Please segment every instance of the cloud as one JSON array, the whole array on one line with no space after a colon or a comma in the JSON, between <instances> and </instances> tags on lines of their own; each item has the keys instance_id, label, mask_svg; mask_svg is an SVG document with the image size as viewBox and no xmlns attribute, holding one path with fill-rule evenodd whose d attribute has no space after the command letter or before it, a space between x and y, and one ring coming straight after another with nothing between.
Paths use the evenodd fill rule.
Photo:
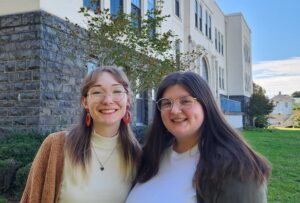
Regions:
<instances>
[{"instance_id":1,"label":"cloud","mask_svg":"<svg viewBox=\"0 0 300 203\"><path fill-rule=\"evenodd\" d=\"M266 94L270 97L277 95L280 90L282 94L286 94L290 95L296 91L300 91L300 57L292 58L284 60L266 61L253 65L253 78L254 82L260 85L266 90Z\"/></svg>"}]
</instances>

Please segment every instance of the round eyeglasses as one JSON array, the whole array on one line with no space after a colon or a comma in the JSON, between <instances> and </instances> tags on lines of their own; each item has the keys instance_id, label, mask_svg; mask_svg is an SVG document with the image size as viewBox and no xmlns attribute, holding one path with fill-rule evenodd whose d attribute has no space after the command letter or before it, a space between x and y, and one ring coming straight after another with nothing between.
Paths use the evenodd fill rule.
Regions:
<instances>
[{"instance_id":1,"label":"round eyeglasses","mask_svg":"<svg viewBox=\"0 0 300 203\"><path fill-rule=\"evenodd\" d=\"M127 92L124 90L117 89L119 90L114 90L111 92L106 92L101 89L97 88L92 88L87 96L91 98L92 100L97 101L103 101L107 95L110 95L112 100L117 102L122 100Z\"/></svg>"},{"instance_id":2,"label":"round eyeglasses","mask_svg":"<svg viewBox=\"0 0 300 203\"><path fill-rule=\"evenodd\" d=\"M186 96L182 97L174 99L162 98L160 99L156 102L158 110L161 111L170 111L173 107L175 102L178 101L180 109L185 110L183 109L188 109L192 107L194 103L194 102L198 99L191 96Z\"/></svg>"}]
</instances>

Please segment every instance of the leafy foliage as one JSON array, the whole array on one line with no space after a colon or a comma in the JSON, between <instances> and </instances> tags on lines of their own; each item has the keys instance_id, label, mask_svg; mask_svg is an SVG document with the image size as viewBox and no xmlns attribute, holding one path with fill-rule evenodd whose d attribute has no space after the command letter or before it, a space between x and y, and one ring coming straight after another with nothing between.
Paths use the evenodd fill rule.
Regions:
<instances>
[{"instance_id":1,"label":"leafy foliage","mask_svg":"<svg viewBox=\"0 0 300 203\"><path fill-rule=\"evenodd\" d=\"M11 167L16 168L16 173L13 173L13 178L9 181L13 181L8 185L10 185L5 195L8 196L16 196L13 198L19 198L24 187L30 167L30 165L34 158L37 151L45 137L46 136L33 132L11 132L0 139L0 160L3 160L0 164L0 172L6 171L8 164L1 165L6 161L15 162ZM4 174L0 174L1 177Z\"/></svg>"},{"instance_id":2,"label":"leafy foliage","mask_svg":"<svg viewBox=\"0 0 300 203\"><path fill-rule=\"evenodd\" d=\"M271 113L274 107L274 105L265 95L265 90L260 86L254 83L253 86L253 93L250 98L249 109L249 114L254 120L255 126L258 127L264 127L268 125L266 116Z\"/></svg>"},{"instance_id":3,"label":"leafy foliage","mask_svg":"<svg viewBox=\"0 0 300 203\"><path fill-rule=\"evenodd\" d=\"M87 8L82 7L79 12L85 17L88 31L87 47L88 57L91 57L96 65L115 65L123 67L131 82L134 92L140 92L147 89L156 87L162 77L172 72L180 70L185 70L189 68L192 61L199 56L200 51L195 51L188 53L175 53L174 46L175 41L179 41L171 30L164 32L160 32L162 24L169 16L163 16L160 9L150 10L143 16L138 16L121 12L116 15L111 15L109 9L91 11ZM158 6L164 2L159 1ZM180 64L178 64L178 56L180 59Z\"/></svg>"},{"instance_id":4,"label":"leafy foliage","mask_svg":"<svg viewBox=\"0 0 300 203\"><path fill-rule=\"evenodd\" d=\"M292 96L295 97L300 97L300 91L296 91L292 93Z\"/></svg>"}]
</instances>

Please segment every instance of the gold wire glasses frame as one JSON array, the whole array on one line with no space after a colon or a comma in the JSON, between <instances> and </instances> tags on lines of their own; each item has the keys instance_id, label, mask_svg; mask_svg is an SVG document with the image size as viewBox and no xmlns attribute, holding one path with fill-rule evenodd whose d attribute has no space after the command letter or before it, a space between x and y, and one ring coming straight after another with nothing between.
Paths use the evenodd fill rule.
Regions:
<instances>
[{"instance_id":1,"label":"gold wire glasses frame","mask_svg":"<svg viewBox=\"0 0 300 203\"><path fill-rule=\"evenodd\" d=\"M86 95L92 99L92 100L103 101L107 95L110 95L113 101L121 101L124 97L127 92L126 91L118 90L113 90L113 91L109 93L107 92L102 91L104 90L99 90L95 89L97 90L91 90L91 92Z\"/></svg>"},{"instance_id":2,"label":"gold wire glasses frame","mask_svg":"<svg viewBox=\"0 0 300 203\"><path fill-rule=\"evenodd\" d=\"M158 110L161 111L169 111L173 108L174 104L177 100L179 101L179 105L180 109L188 109L192 107L194 103L197 99L197 98L190 96L185 96L183 97L182 97L174 99L162 98L160 99L156 102Z\"/></svg>"}]
</instances>

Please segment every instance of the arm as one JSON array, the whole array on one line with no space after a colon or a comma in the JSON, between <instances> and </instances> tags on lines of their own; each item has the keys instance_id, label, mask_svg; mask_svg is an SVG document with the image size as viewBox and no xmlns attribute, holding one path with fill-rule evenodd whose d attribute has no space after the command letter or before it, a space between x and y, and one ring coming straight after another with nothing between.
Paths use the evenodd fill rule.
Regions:
<instances>
[{"instance_id":1,"label":"arm","mask_svg":"<svg viewBox=\"0 0 300 203\"><path fill-rule=\"evenodd\" d=\"M52 142L53 136L49 135L44 141L39 149L33 162L30 170L25 188L20 202L22 203L33 202L41 202L41 200L43 192L45 179L46 175L49 156L51 149Z\"/></svg>"},{"instance_id":2,"label":"arm","mask_svg":"<svg viewBox=\"0 0 300 203\"><path fill-rule=\"evenodd\" d=\"M267 203L267 186L266 182L262 184L259 184L254 181L246 181L242 182L238 180L234 179L230 179L225 182L224 186L222 191L218 197L216 202L219 203Z\"/></svg>"}]
</instances>

